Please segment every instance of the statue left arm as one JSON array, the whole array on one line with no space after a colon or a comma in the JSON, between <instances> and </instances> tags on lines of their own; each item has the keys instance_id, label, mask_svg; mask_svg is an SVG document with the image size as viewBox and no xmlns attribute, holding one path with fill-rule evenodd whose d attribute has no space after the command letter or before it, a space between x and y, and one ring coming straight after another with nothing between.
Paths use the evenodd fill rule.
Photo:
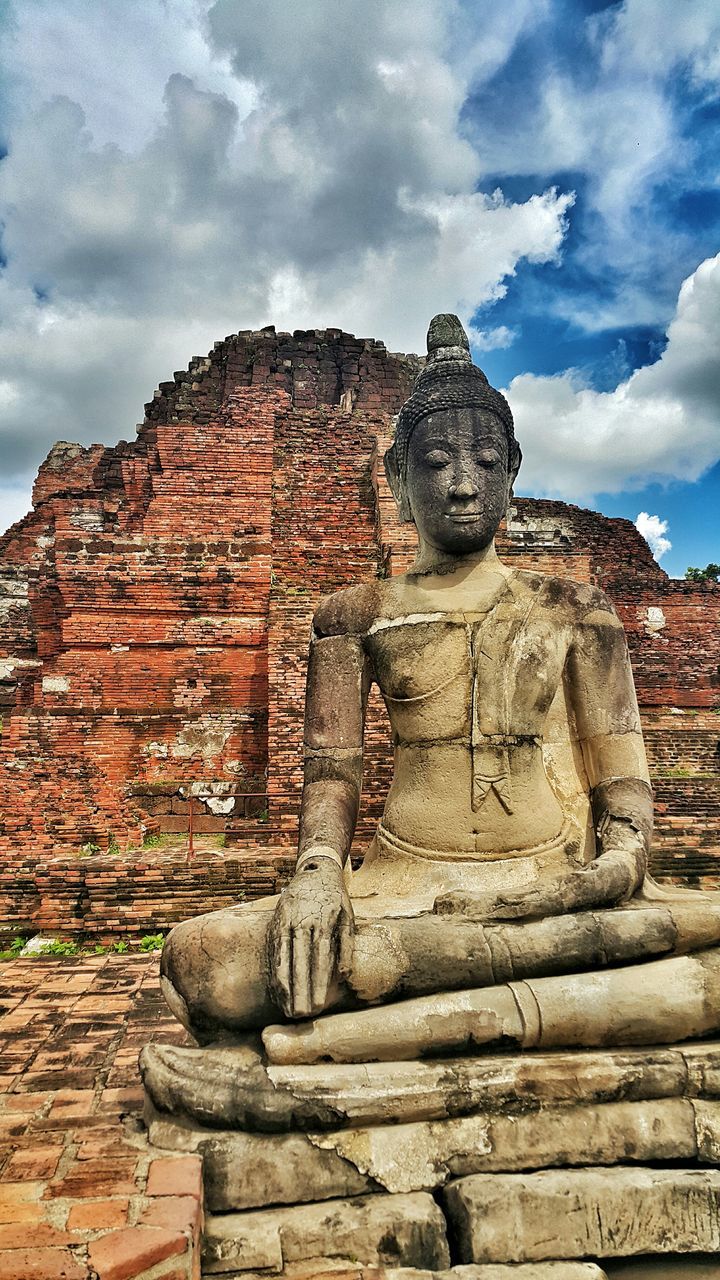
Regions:
<instances>
[{"instance_id":1,"label":"statue left arm","mask_svg":"<svg viewBox=\"0 0 720 1280\"><path fill-rule=\"evenodd\" d=\"M631 897L639 887L646 873L653 825L653 799L626 637L621 622L609 601L599 592L596 606L577 623L566 665L566 684L577 727L577 733L590 786L590 799L599 855L588 871L579 873L597 881L598 902L616 902Z\"/></svg>"}]
</instances>

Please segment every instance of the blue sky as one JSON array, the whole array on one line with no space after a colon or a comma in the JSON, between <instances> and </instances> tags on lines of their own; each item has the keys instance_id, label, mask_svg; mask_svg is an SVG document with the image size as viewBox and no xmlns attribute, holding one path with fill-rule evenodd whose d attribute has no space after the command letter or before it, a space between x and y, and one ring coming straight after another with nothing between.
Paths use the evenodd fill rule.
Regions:
<instances>
[{"instance_id":1,"label":"blue sky","mask_svg":"<svg viewBox=\"0 0 720 1280\"><path fill-rule=\"evenodd\" d=\"M517 489L637 519L668 573L720 559L720 13L716 0L503 0L365 0L361 11L343 0L125 0L122 6L79 0L10 0L3 10L0 87L0 528L28 510L32 477L55 439L109 442L131 437L154 386L228 332L269 323L288 328L333 325L384 339L395 350L421 350L428 321L437 310L456 310L470 330L476 359L511 400L525 457Z\"/></svg>"},{"instance_id":2,"label":"blue sky","mask_svg":"<svg viewBox=\"0 0 720 1280\"><path fill-rule=\"evenodd\" d=\"M505 136L505 166L483 178L482 191L502 190L505 197L522 200L550 185L576 193L561 256L551 263L527 264L508 283L506 295L474 318L479 326L504 324L515 337L507 346L480 355L485 370L496 384L506 386L524 372L548 378L573 368L585 385L599 392L611 392L638 368L656 363L667 346L667 322L674 312L680 283L720 248L720 100L717 83L695 77L691 55L664 66L660 82L676 135L676 150L669 174L664 167L629 189L623 240L641 235L645 243L640 268L632 272L634 288L644 295L647 313L634 316L622 297L626 285L627 243L616 244L596 203L597 175L586 167L523 172L515 157L510 138L533 133L535 114L548 78L561 75L580 93L596 95L602 78L602 23L609 35L625 5L569 2L549 7L544 21L526 39L521 38L494 77L466 101L462 113L469 129L500 130ZM609 515L636 519L639 512L658 513L672 546L660 556L666 571L680 577L687 566L720 559L720 464L705 468L691 484L671 475L631 489L606 492L589 483L592 505ZM587 314L594 307L616 309L615 323L593 325ZM713 22L705 29L704 54L717 57L717 28ZM608 240L608 256L588 252L588 247ZM711 5L693 7L694 14L711 16ZM657 93L658 75L647 91ZM645 87L636 67L636 86ZM720 401L716 425L720 439ZM662 46L662 20L657 35Z\"/></svg>"}]
</instances>

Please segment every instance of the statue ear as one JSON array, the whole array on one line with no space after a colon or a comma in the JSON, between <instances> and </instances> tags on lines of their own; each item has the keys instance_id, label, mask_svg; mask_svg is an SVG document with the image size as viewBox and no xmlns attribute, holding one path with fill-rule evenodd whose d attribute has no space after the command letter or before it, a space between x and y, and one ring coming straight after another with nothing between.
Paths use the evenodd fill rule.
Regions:
<instances>
[{"instance_id":1,"label":"statue ear","mask_svg":"<svg viewBox=\"0 0 720 1280\"><path fill-rule=\"evenodd\" d=\"M520 466L522 459L522 454L519 445L514 440L509 460L508 481L508 507L512 501L514 496L514 485Z\"/></svg>"},{"instance_id":2,"label":"statue ear","mask_svg":"<svg viewBox=\"0 0 720 1280\"><path fill-rule=\"evenodd\" d=\"M404 483L401 474L395 447L393 444L386 452L384 456L384 463L387 480L398 507L399 515L402 522L407 523L414 523Z\"/></svg>"}]
</instances>

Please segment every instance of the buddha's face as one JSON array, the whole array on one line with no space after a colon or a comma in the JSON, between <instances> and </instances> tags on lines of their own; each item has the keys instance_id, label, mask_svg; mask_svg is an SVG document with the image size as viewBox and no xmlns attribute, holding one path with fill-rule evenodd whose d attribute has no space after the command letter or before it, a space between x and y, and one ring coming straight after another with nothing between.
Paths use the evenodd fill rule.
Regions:
<instances>
[{"instance_id":1,"label":"buddha's face","mask_svg":"<svg viewBox=\"0 0 720 1280\"><path fill-rule=\"evenodd\" d=\"M409 443L405 484L406 496L421 539L441 551L460 556L483 550L491 543L507 507L511 478L508 473L508 444L503 426L491 411L475 408L460 408L436 412L421 421L412 432Z\"/></svg>"}]
</instances>

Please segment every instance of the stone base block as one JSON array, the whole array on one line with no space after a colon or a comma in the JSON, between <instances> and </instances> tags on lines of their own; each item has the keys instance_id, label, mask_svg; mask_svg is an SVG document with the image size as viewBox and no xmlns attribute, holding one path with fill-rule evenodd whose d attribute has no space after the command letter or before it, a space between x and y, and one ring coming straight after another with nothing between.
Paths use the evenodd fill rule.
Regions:
<instances>
[{"instance_id":1,"label":"stone base block","mask_svg":"<svg viewBox=\"0 0 720 1280\"><path fill-rule=\"evenodd\" d=\"M247 1128L212 1128L147 1107L146 1118L154 1146L202 1155L208 1220L205 1272L239 1280L282 1275L283 1280L317 1280L326 1275L344 1280L634 1280L720 1280L720 1266L693 1266L720 1249L720 1146L720 1045L708 1042L667 1049L619 1050L335 1067L271 1068L255 1065L243 1110ZM445 1219L428 1191L441 1198L456 1247L456 1266L449 1268ZM228 1051L233 1087L242 1092L245 1066ZM254 1130L256 1121L266 1125L278 1121L272 1132Z\"/></svg>"},{"instance_id":2,"label":"stone base block","mask_svg":"<svg viewBox=\"0 0 720 1280\"><path fill-rule=\"evenodd\" d=\"M266 1134L211 1130L171 1120L148 1110L147 1118L152 1143L170 1150L199 1152L203 1158L205 1201L212 1213L325 1200L382 1191L394 1194L436 1190L452 1179L480 1172L506 1172L553 1167L696 1159L712 1165L720 1160L720 1103L713 1100L666 1098L653 1101L607 1103L603 1105L550 1107L518 1114L483 1113L439 1121L350 1128L334 1132Z\"/></svg>"},{"instance_id":3,"label":"stone base block","mask_svg":"<svg viewBox=\"0 0 720 1280\"><path fill-rule=\"evenodd\" d=\"M307 1135L296 1133L278 1135L209 1130L186 1123L178 1123L156 1114L151 1116L146 1106L146 1120L152 1145L175 1151L191 1151L199 1153L203 1160L204 1202L209 1211L220 1213L349 1197L381 1189L373 1180L332 1150L320 1150L313 1146Z\"/></svg>"},{"instance_id":4,"label":"stone base block","mask_svg":"<svg viewBox=\"0 0 720 1280\"><path fill-rule=\"evenodd\" d=\"M214 1129L258 1132L315 1131L446 1119L483 1112L517 1113L549 1106L582 1105L679 1097L720 1098L720 1041L706 1041L675 1046L491 1055L434 1060L278 1067L263 1062L260 1053L245 1046L203 1049L154 1044L145 1047L141 1056L148 1102L166 1114Z\"/></svg>"},{"instance_id":5,"label":"stone base block","mask_svg":"<svg viewBox=\"0 0 720 1280\"><path fill-rule=\"evenodd\" d=\"M338 1273L323 1277L314 1276L312 1280L720 1280L720 1259L706 1254L693 1256L657 1257L646 1257L614 1262L604 1261L602 1267L593 1262L555 1261L521 1264L462 1264L441 1272L420 1271L407 1268Z\"/></svg>"},{"instance_id":6,"label":"stone base block","mask_svg":"<svg viewBox=\"0 0 720 1280\"><path fill-rule=\"evenodd\" d=\"M625 1258L640 1254L714 1253L720 1250L720 1171L712 1169L617 1167L543 1171L530 1174L479 1174L453 1182L443 1191L443 1201L461 1262L530 1262L550 1259Z\"/></svg>"},{"instance_id":7,"label":"stone base block","mask_svg":"<svg viewBox=\"0 0 720 1280\"><path fill-rule=\"evenodd\" d=\"M312 1261L314 1268L306 1273L316 1276L341 1262L377 1266L402 1266L440 1270L451 1265L443 1214L431 1196L423 1193L407 1195L381 1195L254 1212L207 1216L203 1248L203 1275L226 1274L236 1276L260 1271L275 1276L294 1264Z\"/></svg>"},{"instance_id":8,"label":"stone base block","mask_svg":"<svg viewBox=\"0 0 720 1280\"><path fill-rule=\"evenodd\" d=\"M522 1262L517 1266L492 1263L488 1266L475 1266L473 1262L468 1266L450 1267L450 1271L416 1271L406 1267L384 1272L382 1280L607 1280L605 1272L593 1262Z\"/></svg>"},{"instance_id":9,"label":"stone base block","mask_svg":"<svg viewBox=\"0 0 720 1280\"><path fill-rule=\"evenodd\" d=\"M592 1262L568 1261L552 1261L523 1264L463 1264L440 1271L411 1268L388 1268L381 1266L350 1265L344 1260L308 1260L288 1264L279 1278L269 1271L236 1271L222 1273L222 1280L292 1280L720 1280L720 1263L713 1255L677 1256L668 1258L646 1257L620 1262L603 1262L602 1267Z\"/></svg>"},{"instance_id":10,"label":"stone base block","mask_svg":"<svg viewBox=\"0 0 720 1280\"><path fill-rule=\"evenodd\" d=\"M604 1274L608 1280L720 1280L720 1259L712 1254L677 1257L646 1257L614 1262L607 1261L603 1263Z\"/></svg>"},{"instance_id":11,"label":"stone base block","mask_svg":"<svg viewBox=\"0 0 720 1280\"><path fill-rule=\"evenodd\" d=\"M605 1260L601 1266L592 1262L567 1261L509 1264L462 1264L441 1272L420 1271L413 1269L383 1269L381 1275L376 1271L349 1272L339 1276L313 1277L313 1280L720 1280L720 1258L705 1254L668 1257L645 1257L612 1262Z\"/></svg>"},{"instance_id":12,"label":"stone base block","mask_svg":"<svg viewBox=\"0 0 720 1280\"><path fill-rule=\"evenodd\" d=\"M594 1263L558 1261L541 1263L519 1264L461 1265L442 1272L419 1271L414 1269L385 1270L382 1280L607 1280L606 1273Z\"/></svg>"}]
</instances>

